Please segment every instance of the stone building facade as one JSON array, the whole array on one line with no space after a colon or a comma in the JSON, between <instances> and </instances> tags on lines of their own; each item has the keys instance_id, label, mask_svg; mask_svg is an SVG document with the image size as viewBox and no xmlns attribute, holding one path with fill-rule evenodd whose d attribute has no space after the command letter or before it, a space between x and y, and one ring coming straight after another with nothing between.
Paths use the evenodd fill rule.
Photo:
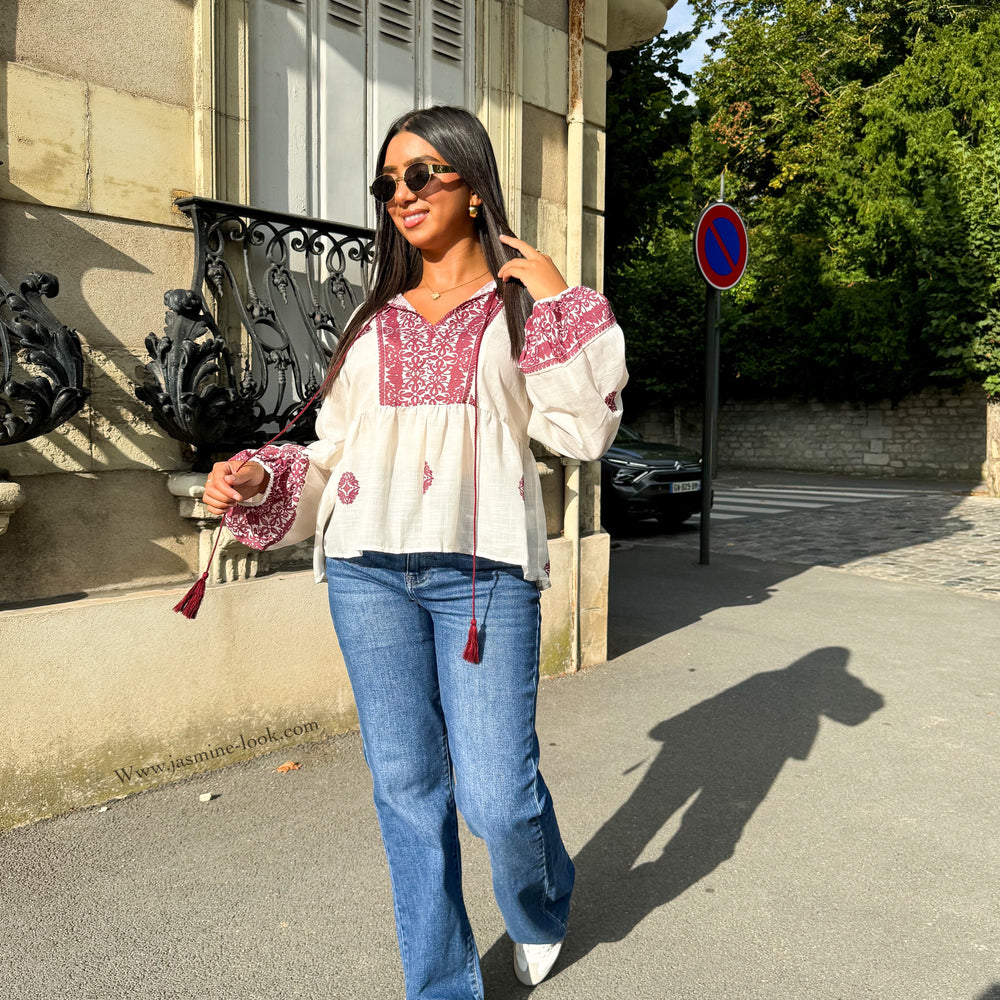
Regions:
<instances>
[{"instance_id":1,"label":"stone building facade","mask_svg":"<svg viewBox=\"0 0 1000 1000\"><path fill-rule=\"evenodd\" d=\"M164 330L164 292L194 287L192 219L176 203L191 196L313 215L359 213L334 221L363 225L364 208L349 199L367 183L365 142L350 140L415 104L445 98L476 111L493 138L516 231L551 254L570 281L602 286L606 52L642 42L660 31L673 0L480 0L470 2L315 0L115 0L98 6L69 0L13 0L0 23L0 269L13 287L32 271L56 274L60 291L47 305L79 337L86 405L50 433L0 447L0 656L6 694L0 713L5 749L0 762L0 829L353 726L352 700L322 593L299 563L261 560L228 544L209 598L194 624L170 612L173 605L204 568L213 525L200 504L190 449L164 432L135 393L149 358L145 339ZM555 586L545 593L544 670L558 674L605 658L608 540L598 524L598 468L540 454Z\"/></svg>"}]
</instances>

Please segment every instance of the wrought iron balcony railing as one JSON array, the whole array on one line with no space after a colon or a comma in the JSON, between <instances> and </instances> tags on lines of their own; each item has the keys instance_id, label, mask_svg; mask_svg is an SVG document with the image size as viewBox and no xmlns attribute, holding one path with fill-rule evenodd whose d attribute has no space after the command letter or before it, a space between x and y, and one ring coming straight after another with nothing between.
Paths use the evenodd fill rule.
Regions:
<instances>
[{"instance_id":1,"label":"wrought iron balcony railing","mask_svg":"<svg viewBox=\"0 0 1000 1000\"><path fill-rule=\"evenodd\" d=\"M215 453L260 445L292 419L320 385L339 334L367 288L373 251L371 230L200 198L185 198L175 204L192 218L195 237L195 260L191 288L168 291L164 298L167 310L163 337L150 334L145 342L150 358L135 394L151 408L154 418L171 436L194 447L194 469L204 472ZM314 411L303 416L287 435L290 441L304 442L313 439ZM206 285L213 297L211 308L205 296Z\"/></svg>"},{"instance_id":2,"label":"wrought iron balcony railing","mask_svg":"<svg viewBox=\"0 0 1000 1000\"><path fill-rule=\"evenodd\" d=\"M58 294L58 279L46 273L29 273L17 290L0 273L0 445L15 444L49 433L81 410L91 391L83 387L83 368L82 349L78 334L61 323L42 302L42 298L52 298Z\"/></svg>"}]
</instances>

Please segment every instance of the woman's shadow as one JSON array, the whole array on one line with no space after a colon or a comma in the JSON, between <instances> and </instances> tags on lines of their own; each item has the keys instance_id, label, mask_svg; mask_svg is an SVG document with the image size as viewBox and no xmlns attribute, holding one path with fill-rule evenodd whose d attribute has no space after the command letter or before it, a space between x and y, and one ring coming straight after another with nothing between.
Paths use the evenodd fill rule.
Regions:
<instances>
[{"instance_id":1,"label":"woman's shadow","mask_svg":"<svg viewBox=\"0 0 1000 1000\"><path fill-rule=\"evenodd\" d=\"M582 958L599 943L622 940L651 912L677 897L732 856L749 819L764 800L787 759L807 759L824 716L847 726L861 725L884 705L883 697L846 671L850 653L842 647L823 647L782 669L761 673L656 725L649 735L663 745L634 792L573 859L578 872L569 933L560 963L563 967ZM690 799L679 828L656 860L635 864L650 842ZM498 948L506 958L506 938L483 957L487 967Z\"/></svg>"},{"instance_id":2,"label":"woman's shadow","mask_svg":"<svg viewBox=\"0 0 1000 1000\"><path fill-rule=\"evenodd\" d=\"M806 760L815 741L822 716L851 727L864 722L885 704L882 697L846 671L850 653L840 646L816 650L781 670L761 673L656 725L649 735L663 746L634 792L576 856L578 887L565 959L575 962L600 942L621 940L649 913L680 895L732 856L749 819L764 800L787 759ZM656 860L633 866L644 850L675 813L693 797L677 831Z\"/></svg>"}]
</instances>

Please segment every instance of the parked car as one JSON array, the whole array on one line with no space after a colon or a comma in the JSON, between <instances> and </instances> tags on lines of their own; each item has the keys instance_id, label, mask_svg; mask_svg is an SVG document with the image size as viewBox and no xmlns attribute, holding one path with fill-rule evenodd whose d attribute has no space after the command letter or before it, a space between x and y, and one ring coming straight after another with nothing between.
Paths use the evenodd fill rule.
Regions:
<instances>
[{"instance_id":1,"label":"parked car","mask_svg":"<svg viewBox=\"0 0 1000 1000\"><path fill-rule=\"evenodd\" d=\"M602 482L601 505L602 522L607 530L619 530L632 521L653 517L669 528L678 526L701 509L702 462L698 452L676 445L647 442L638 433L622 425L613 443L601 460Z\"/></svg>"}]
</instances>

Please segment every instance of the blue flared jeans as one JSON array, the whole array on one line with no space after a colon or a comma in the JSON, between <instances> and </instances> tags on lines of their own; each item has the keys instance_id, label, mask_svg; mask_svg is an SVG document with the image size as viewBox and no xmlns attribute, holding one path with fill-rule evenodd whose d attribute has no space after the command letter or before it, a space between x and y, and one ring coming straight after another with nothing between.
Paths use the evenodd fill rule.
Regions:
<instances>
[{"instance_id":1,"label":"blue flared jeans","mask_svg":"<svg viewBox=\"0 0 1000 1000\"><path fill-rule=\"evenodd\" d=\"M463 659L471 611L472 558L463 554L400 554L366 553L357 559L327 559L330 609L358 708L365 757L372 774L375 804L389 867L407 1000L481 1000L483 992L478 955L463 900L456 806L473 834L483 839L488 847L495 896L511 939L523 943L551 943L564 938L575 871L559 834L550 794L538 769L539 749L535 728L540 632L539 593L516 566L477 560L476 609L479 624L480 662L474 665Z\"/></svg>"}]
</instances>

